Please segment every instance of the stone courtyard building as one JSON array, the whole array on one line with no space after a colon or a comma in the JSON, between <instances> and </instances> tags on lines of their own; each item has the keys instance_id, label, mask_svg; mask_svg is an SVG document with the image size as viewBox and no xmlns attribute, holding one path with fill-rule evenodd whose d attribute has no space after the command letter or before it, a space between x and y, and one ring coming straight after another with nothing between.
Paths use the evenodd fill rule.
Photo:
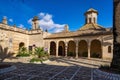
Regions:
<instances>
[{"instance_id":1,"label":"stone courtyard building","mask_svg":"<svg viewBox=\"0 0 120 80\"><path fill-rule=\"evenodd\" d=\"M7 19L5 18L4 17L1 24L0 22L0 45L2 45L2 47L8 47L11 52L17 53L20 47L23 46L27 47L29 50L33 50L35 46L39 47L43 47L47 50L50 55L59 56L66 56L64 57L70 56L78 58L80 57L95 58L103 59L107 59L111 60L113 55L113 36L112 29L108 28L105 28L97 23L98 11L92 8L91 8L84 14L85 16L85 23L81 28L76 31L72 32L73 31L69 31L69 26L67 25L65 25L64 29L62 32L50 34L50 33L42 31L39 27L38 19L39 18L35 16L32 21L33 22L31 30L26 30L19 28L18 29L15 25L13 26L9 26L7 23Z\"/></svg>"}]
</instances>

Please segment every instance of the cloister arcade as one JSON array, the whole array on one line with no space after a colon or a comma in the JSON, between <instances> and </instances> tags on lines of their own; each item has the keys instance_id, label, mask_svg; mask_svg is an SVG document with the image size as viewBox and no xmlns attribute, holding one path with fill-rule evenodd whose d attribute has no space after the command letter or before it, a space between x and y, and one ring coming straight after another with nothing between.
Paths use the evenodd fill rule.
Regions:
<instances>
[{"instance_id":1,"label":"cloister arcade","mask_svg":"<svg viewBox=\"0 0 120 80\"><path fill-rule=\"evenodd\" d=\"M65 40L61 41L63 40L55 41L49 41L49 45L50 47L49 51L50 55L61 56L66 56L64 57L70 56L78 58L78 57L82 57L95 58L102 58L103 53L102 50L102 40L98 39L94 39L92 40L75 40L63 41ZM110 45L109 48L111 47ZM110 50L109 51L110 53Z\"/></svg>"}]
</instances>

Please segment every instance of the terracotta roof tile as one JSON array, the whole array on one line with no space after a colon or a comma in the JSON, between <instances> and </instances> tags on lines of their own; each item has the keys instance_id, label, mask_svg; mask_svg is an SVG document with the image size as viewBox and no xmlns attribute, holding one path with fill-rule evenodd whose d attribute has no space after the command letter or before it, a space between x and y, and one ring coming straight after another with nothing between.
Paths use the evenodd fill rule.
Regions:
<instances>
[{"instance_id":1,"label":"terracotta roof tile","mask_svg":"<svg viewBox=\"0 0 120 80\"><path fill-rule=\"evenodd\" d=\"M58 33L54 33L46 37L47 38L59 38L72 37L82 36L89 35L102 34L107 33L107 32L111 33L109 29L109 31L106 31L106 28L104 28L101 26L97 24L85 24L84 26L77 31L73 32L67 31L68 32L63 31Z\"/></svg>"}]
</instances>

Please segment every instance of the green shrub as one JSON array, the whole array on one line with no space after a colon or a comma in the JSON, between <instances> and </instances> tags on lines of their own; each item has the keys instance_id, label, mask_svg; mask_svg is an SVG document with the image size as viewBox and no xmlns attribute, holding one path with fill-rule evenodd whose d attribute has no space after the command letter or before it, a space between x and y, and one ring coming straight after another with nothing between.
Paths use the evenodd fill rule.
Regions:
<instances>
[{"instance_id":1,"label":"green shrub","mask_svg":"<svg viewBox=\"0 0 120 80\"><path fill-rule=\"evenodd\" d=\"M26 57L31 55L27 52L27 48L25 47L21 47L19 50L17 57Z\"/></svg>"},{"instance_id":2,"label":"green shrub","mask_svg":"<svg viewBox=\"0 0 120 80\"><path fill-rule=\"evenodd\" d=\"M75 56L75 53L71 52L68 52L67 55L70 56Z\"/></svg>"},{"instance_id":3,"label":"green shrub","mask_svg":"<svg viewBox=\"0 0 120 80\"><path fill-rule=\"evenodd\" d=\"M35 58L33 58L29 61L32 62L41 62L41 63L46 60L47 60L49 56L47 52L43 50L45 49L42 47L43 48L39 47L36 47L34 53L34 55L37 55L33 57Z\"/></svg>"},{"instance_id":4,"label":"green shrub","mask_svg":"<svg viewBox=\"0 0 120 80\"><path fill-rule=\"evenodd\" d=\"M29 49L29 54L33 54L34 53L30 50Z\"/></svg>"},{"instance_id":5,"label":"green shrub","mask_svg":"<svg viewBox=\"0 0 120 80\"><path fill-rule=\"evenodd\" d=\"M96 58L100 58L100 54L96 53L92 53L92 56L90 57Z\"/></svg>"},{"instance_id":6,"label":"green shrub","mask_svg":"<svg viewBox=\"0 0 120 80\"><path fill-rule=\"evenodd\" d=\"M88 52L83 52L82 55L82 57L88 57Z\"/></svg>"},{"instance_id":7,"label":"green shrub","mask_svg":"<svg viewBox=\"0 0 120 80\"><path fill-rule=\"evenodd\" d=\"M29 61L32 62L41 62L41 59L39 58L33 58Z\"/></svg>"},{"instance_id":8,"label":"green shrub","mask_svg":"<svg viewBox=\"0 0 120 80\"><path fill-rule=\"evenodd\" d=\"M48 55L49 54L45 51L44 50L43 46L41 49L41 47L37 47L36 49L35 47L35 53L34 51L35 55L37 55L38 58L47 57Z\"/></svg>"},{"instance_id":9,"label":"green shrub","mask_svg":"<svg viewBox=\"0 0 120 80\"><path fill-rule=\"evenodd\" d=\"M36 62L41 62L42 64L42 62L47 60L48 59L38 58L32 58L30 61L31 63Z\"/></svg>"}]
</instances>

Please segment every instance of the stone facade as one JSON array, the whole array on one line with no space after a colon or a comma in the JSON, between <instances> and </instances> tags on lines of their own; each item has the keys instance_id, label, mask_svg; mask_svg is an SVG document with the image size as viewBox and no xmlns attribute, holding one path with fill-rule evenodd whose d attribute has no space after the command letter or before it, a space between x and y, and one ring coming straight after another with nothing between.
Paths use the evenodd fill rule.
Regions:
<instances>
[{"instance_id":1,"label":"stone facade","mask_svg":"<svg viewBox=\"0 0 120 80\"><path fill-rule=\"evenodd\" d=\"M12 52L17 53L19 49L20 43L24 43L24 46L28 48L28 50L31 45L33 48L33 45L41 47L44 47L43 38L44 34L48 34L45 32L43 32L40 28L39 30L37 26L37 29L34 28L31 30L30 31L19 28L18 28L15 26L11 26L7 25L4 21L8 22L5 20L4 18L2 23L0 23L0 44L3 48L8 47L10 52ZM33 22L34 24L34 21Z\"/></svg>"},{"instance_id":2,"label":"stone facade","mask_svg":"<svg viewBox=\"0 0 120 80\"><path fill-rule=\"evenodd\" d=\"M33 47L35 46L40 47L44 47L48 52L50 55L61 56L65 56L65 57L69 56L76 57L76 58L81 57L94 58L94 57L102 59L107 59L111 60L113 55L113 38L112 31L111 29L107 29L97 24L97 17L98 13L96 9L90 8L85 14L86 22L85 20L85 25L84 25L78 30L74 32L69 31L69 27L67 24L62 32L50 34L50 33L42 31L39 26L38 23L38 17L34 17L32 21L33 21L32 26L32 30L25 30L18 28L15 26L11 26L7 25L7 19L5 18L4 17L2 23L0 23L0 45L2 45L4 47L8 47L10 51L17 53L18 50L21 43L26 47L29 49L35 48Z\"/></svg>"},{"instance_id":3,"label":"stone facade","mask_svg":"<svg viewBox=\"0 0 120 80\"><path fill-rule=\"evenodd\" d=\"M84 57L91 58L98 57L96 58L111 60L113 55L113 38L112 29L108 29L103 27L98 24L97 23L97 18L98 12L92 8L88 10L85 14L86 21L85 25L84 25L78 30L74 32L69 31L68 28L69 28L67 24L65 27L65 31L64 29L63 31L59 33L55 33L48 36L44 38L45 44L44 46L47 47L48 51L51 54L49 55L64 56L72 56L77 58L80 57ZM67 25L67 30L66 28Z\"/></svg>"}]
</instances>

